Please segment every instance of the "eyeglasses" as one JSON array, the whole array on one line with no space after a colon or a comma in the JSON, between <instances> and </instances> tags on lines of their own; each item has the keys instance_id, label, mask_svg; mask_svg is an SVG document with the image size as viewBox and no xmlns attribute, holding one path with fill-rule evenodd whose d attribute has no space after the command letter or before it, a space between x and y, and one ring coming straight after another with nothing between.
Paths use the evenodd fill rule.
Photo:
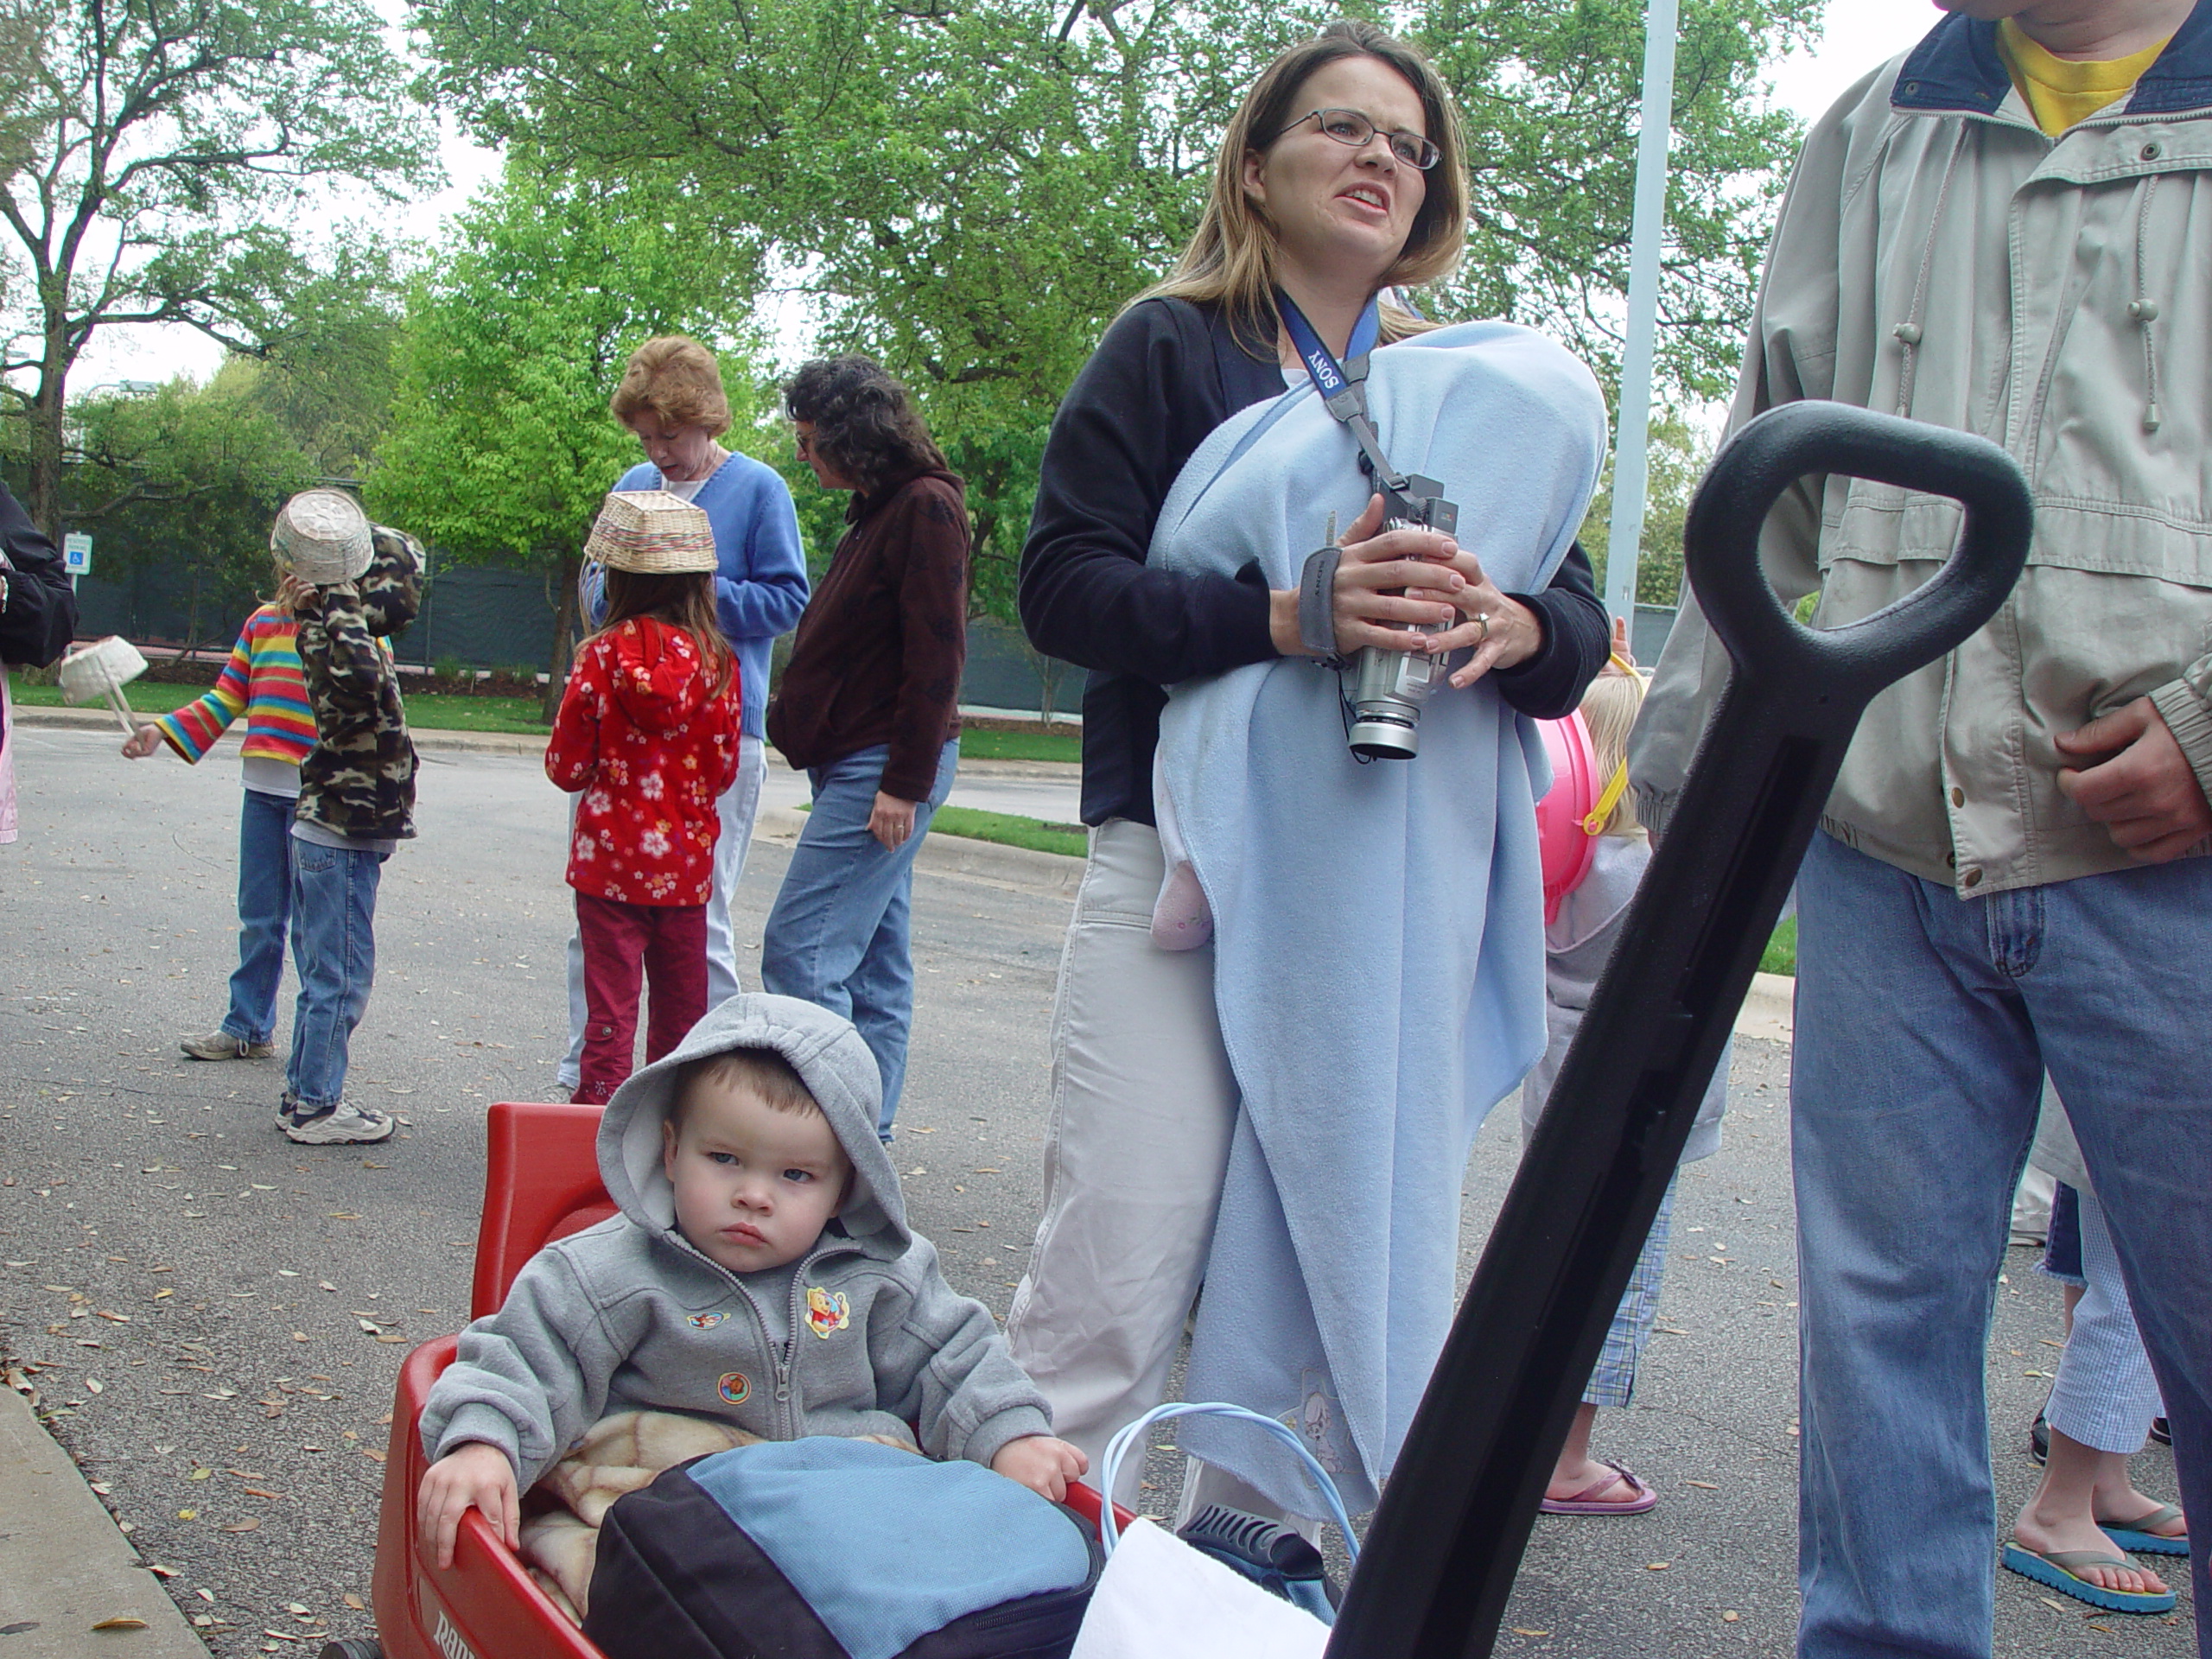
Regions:
<instances>
[{"instance_id":1,"label":"eyeglasses","mask_svg":"<svg viewBox=\"0 0 2212 1659\"><path fill-rule=\"evenodd\" d=\"M1274 137L1278 138L1308 120L1316 120L1321 134L1351 148L1364 147L1380 130L1367 116L1353 109L1325 108L1312 111L1286 124ZM1434 168L1442 152L1433 142L1408 130L1397 130L1384 136L1395 158L1423 172Z\"/></svg>"}]
</instances>

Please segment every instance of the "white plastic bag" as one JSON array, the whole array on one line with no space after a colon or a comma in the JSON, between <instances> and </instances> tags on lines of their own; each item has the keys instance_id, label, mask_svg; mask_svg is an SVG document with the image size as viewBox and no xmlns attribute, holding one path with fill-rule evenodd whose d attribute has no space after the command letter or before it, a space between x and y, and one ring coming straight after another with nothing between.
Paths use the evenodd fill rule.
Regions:
<instances>
[{"instance_id":1,"label":"white plastic bag","mask_svg":"<svg viewBox=\"0 0 2212 1659\"><path fill-rule=\"evenodd\" d=\"M1108 1555L1070 1659L1322 1659L1330 1632L1323 1622L1141 1516L1117 1531L1110 1501L1102 1516L1101 1542ZM1358 1548L1332 1479L1289 1427L1244 1408L1229 1404L1170 1402L1127 1425L1111 1439L1094 1473L1101 1491L1111 1494L1124 1456L1144 1444L1145 1431L1154 1422L1188 1414L1240 1418L1267 1432L1298 1457L1315 1483L1355 1558Z\"/></svg>"},{"instance_id":2,"label":"white plastic bag","mask_svg":"<svg viewBox=\"0 0 2212 1659\"><path fill-rule=\"evenodd\" d=\"M1319 1620L1188 1545L1147 1519L1139 1519L1122 1531L1094 1591L1070 1659L1321 1659L1331 1632Z\"/></svg>"}]
</instances>

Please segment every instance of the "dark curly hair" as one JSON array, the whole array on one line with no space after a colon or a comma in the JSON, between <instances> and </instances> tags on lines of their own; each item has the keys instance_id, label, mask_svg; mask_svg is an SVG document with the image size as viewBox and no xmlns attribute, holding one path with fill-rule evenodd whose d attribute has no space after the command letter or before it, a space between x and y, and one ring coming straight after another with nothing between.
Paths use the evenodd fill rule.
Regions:
<instances>
[{"instance_id":1,"label":"dark curly hair","mask_svg":"<svg viewBox=\"0 0 2212 1659\"><path fill-rule=\"evenodd\" d=\"M861 495L870 494L884 484L925 469L948 470L946 461L902 383L869 357L849 355L812 360L802 365L784 389L785 405L790 418L812 425L811 447L834 470L852 480Z\"/></svg>"}]
</instances>

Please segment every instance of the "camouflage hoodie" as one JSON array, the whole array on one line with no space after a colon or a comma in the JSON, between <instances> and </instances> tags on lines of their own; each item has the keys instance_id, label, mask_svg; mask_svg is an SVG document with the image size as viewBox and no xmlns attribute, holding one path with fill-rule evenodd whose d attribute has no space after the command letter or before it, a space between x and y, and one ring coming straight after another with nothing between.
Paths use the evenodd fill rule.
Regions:
<instances>
[{"instance_id":1,"label":"camouflage hoodie","mask_svg":"<svg viewBox=\"0 0 2212 1659\"><path fill-rule=\"evenodd\" d=\"M419 608L424 552L414 537L385 526L373 526L372 563L358 580L310 589L296 606L299 657L317 728L315 746L302 766L296 819L354 837L385 840L412 837L416 759L385 639L407 626Z\"/></svg>"}]
</instances>

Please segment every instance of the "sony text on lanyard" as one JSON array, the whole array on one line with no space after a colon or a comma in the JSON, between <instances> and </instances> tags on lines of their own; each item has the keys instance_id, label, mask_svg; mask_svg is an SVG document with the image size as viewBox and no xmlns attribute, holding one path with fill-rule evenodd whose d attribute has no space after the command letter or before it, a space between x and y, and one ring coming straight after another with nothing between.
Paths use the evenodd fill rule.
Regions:
<instances>
[{"instance_id":1,"label":"sony text on lanyard","mask_svg":"<svg viewBox=\"0 0 2212 1659\"><path fill-rule=\"evenodd\" d=\"M1372 297L1355 326L1348 343L1347 363L1340 365L1289 296L1279 289L1274 296L1279 313L1326 410L1351 432L1362 452L1363 467L1372 473L1383 499L1386 519L1395 525L1425 526L1448 535L1456 531L1456 505L1441 498L1441 483L1422 476L1401 474L1389 463L1370 416L1364 387L1370 353L1379 336L1379 305Z\"/></svg>"}]
</instances>

